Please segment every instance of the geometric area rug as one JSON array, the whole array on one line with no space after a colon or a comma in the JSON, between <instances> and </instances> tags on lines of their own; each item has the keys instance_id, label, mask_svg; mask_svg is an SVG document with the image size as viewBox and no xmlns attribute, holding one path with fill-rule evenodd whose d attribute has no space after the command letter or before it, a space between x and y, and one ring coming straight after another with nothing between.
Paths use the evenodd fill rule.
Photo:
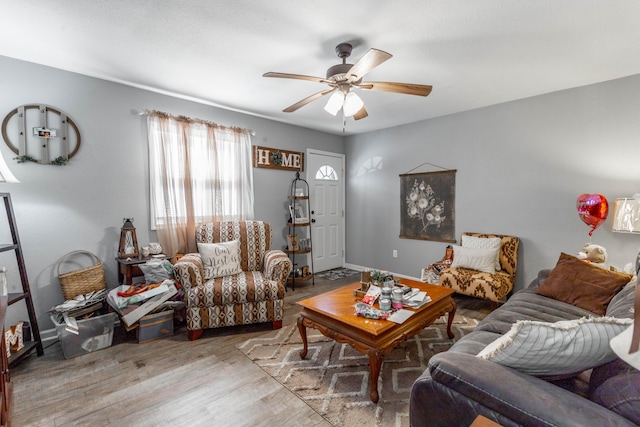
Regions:
<instances>
[{"instance_id":1,"label":"geometric area rug","mask_svg":"<svg viewBox=\"0 0 640 427\"><path fill-rule=\"evenodd\" d=\"M359 273L359 271L353 270L348 268L344 268L340 267L341 268L336 268L322 272L316 273L316 277L328 280L339 280L348 277L352 276Z\"/></svg>"},{"instance_id":2,"label":"geometric area rug","mask_svg":"<svg viewBox=\"0 0 640 427\"><path fill-rule=\"evenodd\" d=\"M294 393L334 426L409 426L409 397L412 384L424 371L431 356L446 350L462 336L474 330L478 321L469 317L456 314L452 328L455 336L451 341L446 334L446 316L441 317L430 326L397 347L384 358L378 382L379 400L377 404L369 400L369 366L368 357L358 352L348 345L339 343L322 335L315 329L307 328L308 351L306 359L301 359L299 353L302 348L302 343L296 324L284 326L278 330L274 330L235 346L268 374Z\"/></svg>"}]
</instances>

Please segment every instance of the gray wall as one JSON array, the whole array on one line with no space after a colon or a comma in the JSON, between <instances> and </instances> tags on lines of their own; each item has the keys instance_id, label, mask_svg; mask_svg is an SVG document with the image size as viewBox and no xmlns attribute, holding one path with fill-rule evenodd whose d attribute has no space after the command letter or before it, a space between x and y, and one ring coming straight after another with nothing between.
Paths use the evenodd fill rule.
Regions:
<instances>
[{"instance_id":1,"label":"gray wall","mask_svg":"<svg viewBox=\"0 0 640 427\"><path fill-rule=\"evenodd\" d=\"M89 250L101 258L110 288L117 286L115 258L123 217L133 217L139 243L143 245L157 238L149 228L148 193L148 165L145 118L131 113L133 109L152 109L209 120L222 124L252 129L255 133L253 144L286 149L304 150L309 147L334 152L345 152L342 137L291 126L76 74L7 58L0 57L2 76L0 80L0 114L2 118L19 105L41 103L56 107L67 113L79 126L82 136L82 147L66 166L37 165L32 163L18 164L12 158L16 156L4 143L0 143L0 151L21 184L0 184L0 191L11 193L30 282L41 330L52 327L46 311L63 300L57 277L56 265L59 259L69 252L80 249ZM284 224L287 218L286 199L294 173L280 170L254 169L255 199L255 217L269 221L273 226L274 247L284 246ZM10 291L19 290L17 271L13 258L6 253L1 255L0 264L9 269ZM8 322L27 319L23 304L16 304L10 309ZM7 232L0 231L0 241L7 242Z\"/></svg>"},{"instance_id":2,"label":"gray wall","mask_svg":"<svg viewBox=\"0 0 640 427\"><path fill-rule=\"evenodd\" d=\"M582 193L603 193L610 201L640 191L640 169L636 166L640 153L640 75L346 138L300 128L0 56L0 116L20 105L37 102L52 105L68 113L81 128L83 142L79 152L66 167L14 163L14 154L2 143L0 150L21 184L0 184L0 191L11 192L41 330L52 326L45 311L63 300L57 278L56 264L63 255L76 249L86 249L101 257L110 287L116 286L115 256L123 217L133 217L141 245L157 239L149 227L146 131L144 118L131 113L131 109L156 109L254 130L253 144L301 151L309 148L346 154L347 170L346 262L351 265L381 268L409 276L418 276L422 267L442 257L446 243L399 239L399 175L427 162L456 170L456 236L463 231L482 231L517 235L522 238L517 288L529 282L539 269L553 266L560 252L576 253L588 240L588 227L576 216L575 199ZM273 223L274 247L284 245L286 198L293 173L254 168L256 217ZM640 240L637 236L610 233L610 219L595 232L592 241L607 247L612 264L622 265L634 259ZM0 263L8 267L11 290L18 290L16 268L4 253ZM20 304L13 305L8 322L26 318ZM370 169L370 160L381 161L381 169ZM0 231L1 241L6 241L6 232ZM391 257L394 249L398 250L398 258Z\"/></svg>"},{"instance_id":3,"label":"gray wall","mask_svg":"<svg viewBox=\"0 0 640 427\"><path fill-rule=\"evenodd\" d=\"M521 238L516 289L521 288L530 282L541 268L553 268L561 251L575 255L589 239L588 228L577 215L576 199L582 193L601 193L612 203L616 198L631 196L640 190L640 119L640 75L544 95L348 138L346 146L347 170L347 264L380 268L418 278L422 267L442 258L446 243L420 240L400 239L400 188L398 176L424 163L429 163L456 170L456 238L464 231L490 232L515 235ZM640 236L611 233L612 206L609 219L594 232L591 242L607 247L610 263L621 267L635 259L640 243ZM381 161L381 168L363 172L374 157ZM426 166L414 171L423 173L440 169ZM398 258L391 257L394 249L398 249Z\"/></svg>"}]
</instances>

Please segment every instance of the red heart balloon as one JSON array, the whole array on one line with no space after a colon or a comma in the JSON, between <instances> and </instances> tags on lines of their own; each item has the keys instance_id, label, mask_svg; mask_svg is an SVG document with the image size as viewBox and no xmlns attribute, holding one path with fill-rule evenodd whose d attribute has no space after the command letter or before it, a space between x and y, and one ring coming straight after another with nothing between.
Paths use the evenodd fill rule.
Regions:
<instances>
[{"instance_id":1,"label":"red heart balloon","mask_svg":"<svg viewBox=\"0 0 640 427\"><path fill-rule=\"evenodd\" d=\"M602 194L581 194L577 200L577 208L578 214L584 223L591 227L589 234L589 236L592 236L594 230L600 226L606 219L608 214L608 201Z\"/></svg>"}]
</instances>

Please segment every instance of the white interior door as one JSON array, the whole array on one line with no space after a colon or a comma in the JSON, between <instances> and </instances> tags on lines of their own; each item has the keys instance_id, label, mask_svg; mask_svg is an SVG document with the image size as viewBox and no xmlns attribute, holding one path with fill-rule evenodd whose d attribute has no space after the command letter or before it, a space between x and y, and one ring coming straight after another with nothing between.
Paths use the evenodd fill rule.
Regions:
<instances>
[{"instance_id":1,"label":"white interior door","mask_svg":"<svg viewBox=\"0 0 640 427\"><path fill-rule=\"evenodd\" d=\"M344 155L313 150L307 150L307 179L310 190L311 226L313 250L313 267L315 272L323 271L344 266Z\"/></svg>"}]
</instances>

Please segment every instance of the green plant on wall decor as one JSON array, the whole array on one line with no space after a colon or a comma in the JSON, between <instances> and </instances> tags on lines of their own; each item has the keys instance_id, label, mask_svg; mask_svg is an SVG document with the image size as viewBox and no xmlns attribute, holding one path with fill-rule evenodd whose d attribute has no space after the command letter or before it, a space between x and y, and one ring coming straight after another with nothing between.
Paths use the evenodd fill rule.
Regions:
<instances>
[{"instance_id":1,"label":"green plant on wall decor","mask_svg":"<svg viewBox=\"0 0 640 427\"><path fill-rule=\"evenodd\" d=\"M17 160L17 163L36 162L38 161L34 158L28 155L24 155L22 156L15 157L12 159Z\"/></svg>"},{"instance_id":2,"label":"green plant on wall decor","mask_svg":"<svg viewBox=\"0 0 640 427\"><path fill-rule=\"evenodd\" d=\"M21 156L15 157L12 159L17 160L17 163L22 163L31 162L38 163L38 160L28 155L23 155L25 156ZM68 163L68 159L65 158L61 156L60 156L51 161L52 166L53 165L57 165L58 166L65 165Z\"/></svg>"}]
</instances>

